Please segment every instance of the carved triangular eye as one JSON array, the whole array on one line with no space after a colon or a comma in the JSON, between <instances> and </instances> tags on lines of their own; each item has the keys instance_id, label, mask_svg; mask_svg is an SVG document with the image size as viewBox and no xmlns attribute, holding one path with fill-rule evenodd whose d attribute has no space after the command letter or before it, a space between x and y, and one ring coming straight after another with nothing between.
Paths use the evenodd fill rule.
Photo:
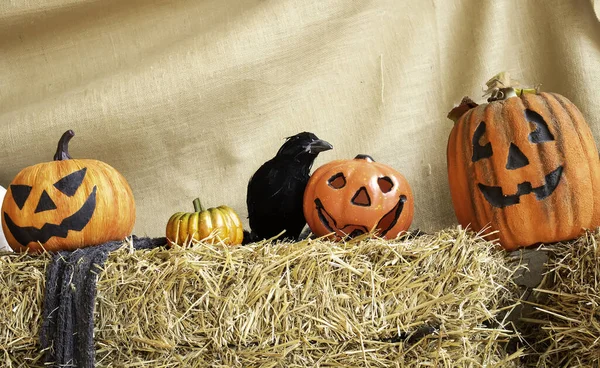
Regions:
<instances>
[{"instance_id":1,"label":"carved triangular eye","mask_svg":"<svg viewBox=\"0 0 600 368\"><path fill-rule=\"evenodd\" d=\"M482 121L477 127L477 128L473 134L473 156L471 157L471 161L475 162L485 158L491 157L493 153L492 148L492 144L489 142L482 146L480 141L483 137L485 133L485 122Z\"/></svg>"},{"instance_id":2,"label":"carved triangular eye","mask_svg":"<svg viewBox=\"0 0 600 368\"><path fill-rule=\"evenodd\" d=\"M551 133L547 124L541 115L534 111L526 108L525 112L525 116L528 122L533 124L535 126L535 130L529 134L528 138L530 142L538 144L543 142L552 141L555 139L552 133Z\"/></svg>"},{"instance_id":3,"label":"carved triangular eye","mask_svg":"<svg viewBox=\"0 0 600 368\"><path fill-rule=\"evenodd\" d=\"M82 182L85 176L87 168L83 168L64 177L55 183L54 187L63 193L68 196L72 196L76 193Z\"/></svg>"},{"instance_id":4,"label":"carved triangular eye","mask_svg":"<svg viewBox=\"0 0 600 368\"><path fill-rule=\"evenodd\" d=\"M480 141L483 137L486 131L486 124L482 121L478 126L475 131L473 136L472 143L473 147L472 162L475 162L481 159L487 158L491 157L493 153L491 143L489 142L484 145L481 145Z\"/></svg>"},{"instance_id":5,"label":"carved triangular eye","mask_svg":"<svg viewBox=\"0 0 600 368\"><path fill-rule=\"evenodd\" d=\"M22 209L32 189L32 187L27 185L20 185L16 184L14 185L10 185L12 196L19 209Z\"/></svg>"}]
</instances>

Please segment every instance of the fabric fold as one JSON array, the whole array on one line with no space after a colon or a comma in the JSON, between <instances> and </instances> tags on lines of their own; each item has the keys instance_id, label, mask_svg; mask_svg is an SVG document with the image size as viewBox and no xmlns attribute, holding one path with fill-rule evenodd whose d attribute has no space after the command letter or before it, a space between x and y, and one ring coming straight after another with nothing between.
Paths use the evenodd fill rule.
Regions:
<instances>
[{"instance_id":1,"label":"fabric fold","mask_svg":"<svg viewBox=\"0 0 600 368\"><path fill-rule=\"evenodd\" d=\"M110 253L127 244L119 241L113 241L96 246L92 246L71 251L63 251L55 253L46 271L46 285L43 310L43 321L40 333L40 344L45 353L44 360L46 364L63 367L95 367L94 312L97 290L97 279ZM165 238L139 238L134 235L132 241L134 250L150 249L167 244Z\"/></svg>"}]
</instances>

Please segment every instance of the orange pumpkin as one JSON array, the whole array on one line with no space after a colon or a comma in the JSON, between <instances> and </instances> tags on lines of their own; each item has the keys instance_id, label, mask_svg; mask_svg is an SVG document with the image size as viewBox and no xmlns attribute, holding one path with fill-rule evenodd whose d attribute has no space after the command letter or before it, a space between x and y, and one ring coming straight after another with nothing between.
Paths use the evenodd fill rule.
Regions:
<instances>
[{"instance_id":1,"label":"orange pumpkin","mask_svg":"<svg viewBox=\"0 0 600 368\"><path fill-rule=\"evenodd\" d=\"M231 208L224 205L204 210L199 199L197 198L193 201L195 212L191 213L179 212L172 215L168 221L166 231L166 236L171 246L174 243L183 245L192 240L203 241L213 244L220 241L228 245L237 245L242 243L243 237L243 227L240 219L236 212Z\"/></svg>"},{"instance_id":2,"label":"orange pumpkin","mask_svg":"<svg viewBox=\"0 0 600 368\"><path fill-rule=\"evenodd\" d=\"M488 234L497 232L488 238L497 238L505 249L511 250L540 243L550 243L575 238L585 230L600 226L600 163L594 138L581 113L573 103L558 93L540 93L536 90L519 90L505 82L490 89L492 95L486 104L478 105L467 98L448 115L455 123L450 135L447 148L448 175L452 201L458 221L463 226Z\"/></svg>"},{"instance_id":3,"label":"orange pumpkin","mask_svg":"<svg viewBox=\"0 0 600 368\"><path fill-rule=\"evenodd\" d=\"M314 235L323 236L330 234L335 240L373 232L384 238L394 238L400 233L408 229L413 219L413 198L411 189L406 179L397 171L387 165L375 162L369 155L359 155L351 160L336 160L319 167L310 178L304 194L303 210L307 222Z\"/></svg>"},{"instance_id":4,"label":"orange pumpkin","mask_svg":"<svg viewBox=\"0 0 600 368\"><path fill-rule=\"evenodd\" d=\"M69 129L60 139L54 161L43 163L28 167L19 172L10 184L2 205L2 227L9 245L16 251L40 252L44 249L48 251L70 250L115 240L121 240L131 234L135 220L135 206L133 194L125 178L116 170L104 162L90 159L72 159L68 153L68 142L75 135Z\"/></svg>"}]
</instances>

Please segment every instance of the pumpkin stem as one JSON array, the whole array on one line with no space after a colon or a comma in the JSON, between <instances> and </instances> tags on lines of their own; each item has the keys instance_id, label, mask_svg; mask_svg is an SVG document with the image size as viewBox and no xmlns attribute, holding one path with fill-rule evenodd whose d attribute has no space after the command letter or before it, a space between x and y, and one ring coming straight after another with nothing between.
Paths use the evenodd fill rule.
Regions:
<instances>
[{"instance_id":1,"label":"pumpkin stem","mask_svg":"<svg viewBox=\"0 0 600 368\"><path fill-rule=\"evenodd\" d=\"M509 72L500 72L488 80L486 83L487 90L484 93L489 94L491 90L495 89L515 87L519 85L519 81L511 79Z\"/></svg>"},{"instance_id":2,"label":"pumpkin stem","mask_svg":"<svg viewBox=\"0 0 600 368\"><path fill-rule=\"evenodd\" d=\"M539 93L539 89L540 85L537 85L533 88L516 88L519 84L519 82L510 78L510 74L507 72L500 72L485 83L487 88L484 93L484 97L489 95L488 102L500 100L505 100L511 97L520 96L527 93L531 93L535 94Z\"/></svg>"},{"instance_id":3,"label":"pumpkin stem","mask_svg":"<svg viewBox=\"0 0 600 368\"><path fill-rule=\"evenodd\" d=\"M72 137L74 137L74 133L73 130L67 130L61 137L58 143L58 147L54 156L54 160L57 161L72 159L68 151L68 144Z\"/></svg>"},{"instance_id":4,"label":"pumpkin stem","mask_svg":"<svg viewBox=\"0 0 600 368\"><path fill-rule=\"evenodd\" d=\"M367 161L368 162L375 162L375 161L370 155L364 154L359 154L353 159L362 159Z\"/></svg>"},{"instance_id":5,"label":"pumpkin stem","mask_svg":"<svg viewBox=\"0 0 600 368\"><path fill-rule=\"evenodd\" d=\"M195 198L193 201L194 208L195 212L200 212L204 211L204 209L199 198Z\"/></svg>"}]
</instances>

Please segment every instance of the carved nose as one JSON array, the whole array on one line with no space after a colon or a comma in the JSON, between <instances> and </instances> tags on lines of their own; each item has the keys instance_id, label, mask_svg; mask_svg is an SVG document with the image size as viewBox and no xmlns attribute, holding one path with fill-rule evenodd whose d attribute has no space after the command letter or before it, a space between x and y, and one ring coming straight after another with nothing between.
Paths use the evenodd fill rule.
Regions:
<instances>
[{"instance_id":1,"label":"carved nose","mask_svg":"<svg viewBox=\"0 0 600 368\"><path fill-rule=\"evenodd\" d=\"M525 166L529 164L529 162L527 158L521 150L513 143L511 143L509 149L506 167L506 169L511 170L517 169Z\"/></svg>"},{"instance_id":2,"label":"carved nose","mask_svg":"<svg viewBox=\"0 0 600 368\"><path fill-rule=\"evenodd\" d=\"M44 190L41 195L40 199L34 213L37 213L49 210L53 210L57 208L55 204L49 196L45 190Z\"/></svg>"},{"instance_id":3,"label":"carved nose","mask_svg":"<svg viewBox=\"0 0 600 368\"><path fill-rule=\"evenodd\" d=\"M371 201L368 193L365 187L363 186L356 192L351 201L354 205L363 206L369 206L371 205Z\"/></svg>"}]
</instances>

